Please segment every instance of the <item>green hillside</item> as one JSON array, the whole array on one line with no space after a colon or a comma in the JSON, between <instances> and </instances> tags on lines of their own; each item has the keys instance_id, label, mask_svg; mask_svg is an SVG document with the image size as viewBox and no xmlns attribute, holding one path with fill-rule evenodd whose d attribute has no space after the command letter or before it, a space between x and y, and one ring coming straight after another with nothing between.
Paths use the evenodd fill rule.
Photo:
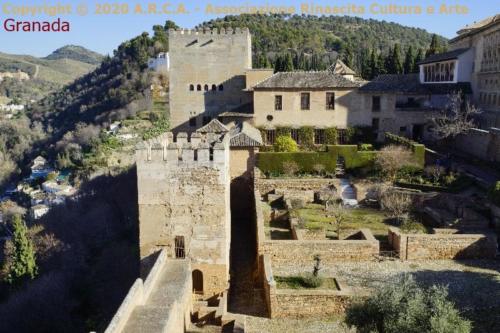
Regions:
<instances>
[{"instance_id":1,"label":"green hillside","mask_svg":"<svg viewBox=\"0 0 500 333\"><path fill-rule=\"evenodd\" d=\"M95 52L89 50L83 47L74 45L67 45L56 50L48 56L44 58L48 60L66 59L70 59L86 63L93 65L97 65L103 60L103 56Z\"/></svg>"},{"instance_id":2,"label":"green hillside","mask_svg":"<svg viewBox=\"0 0 500 333\"><path fill-rule=\"evenodd\" d=\"M0 96L23 103L27 103L31 100L37 100L73 81L77 78L95 69L102 56L81 47L69 46L57 50L46 58L39 58L27 55L13 55L0 52L0 72L13 72L22 71L26 73L30 76L30 80L21 82L16 80L6 79L0 83Z\"/></svg>"}]
</instances>

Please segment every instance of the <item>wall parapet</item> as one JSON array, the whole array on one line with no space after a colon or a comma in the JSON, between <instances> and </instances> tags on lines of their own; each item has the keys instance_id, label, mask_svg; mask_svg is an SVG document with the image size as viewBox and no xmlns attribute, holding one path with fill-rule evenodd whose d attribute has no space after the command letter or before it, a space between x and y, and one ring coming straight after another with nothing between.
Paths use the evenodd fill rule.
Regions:
<instances>
[{"instance_id":1,"label":"wall parapet","mask_svg":"<svg viewBox=\"0 0 500 333\"><path fill-rule=\"evenodd\" d=\"M172 132L168 132L156 137L139 143L136 147L136 161L141 162L166 162L172 165L193 166L213 164L228 164L229 138L224 137L222 141L209 143L198 133L194 133L190 136L184 132L179 132L175 138Z\"/></svg>"},{"instance_id":2,"label":"wall parapet","mask_svg":"<svg viewBox=\"0 0 500 333\"><path fill-rule=\"evenodd\" d=\"M230 27L228 28L222 28L218 29L216 28L210 29L211 28L196 29L168 29L169 36L174 36L185 35L189 36L204 35L222 35L245 34L250 34L249 29L246 27L240 28L242 27L237 27L234 29Z\"/></svg>"}]
</instances>

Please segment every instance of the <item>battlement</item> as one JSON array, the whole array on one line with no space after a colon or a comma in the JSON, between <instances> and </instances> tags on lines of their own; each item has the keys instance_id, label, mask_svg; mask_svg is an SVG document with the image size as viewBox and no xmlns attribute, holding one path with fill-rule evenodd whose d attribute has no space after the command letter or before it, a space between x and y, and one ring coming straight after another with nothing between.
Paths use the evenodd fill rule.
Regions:
<instances>
[{"instance_id":1,"label":"battlement","mask_svg":"<svg viewBox=\"0 0 500 333\"><path fill-rule=\"evenodd\" d=\"M230 28L225 29L221 28L220 30L216 28L211 29L207 28L201 29L177 29L179 30L172 29L168 29L169 36L182 36L205 35L249 35L249 29L245 27L246 28L240 28L238 27L234 29Z\"/></svg>"},{"instance_id":2,"label":"battlement","mask_svg":"<svg viewBox=\"0 0 500 333\"><path fill-rule=\"evenodd\" d=\"M228 163L229 145L229 140L225 136L221 142L210 143L199 133L194 133L189 137L187 133L183 132L178 133L176 137L170 131L159 136L140 143L136 146L136 158L137 162L165 162L171 165L177 165L186 167L202 165L207 166L211 164L224 165Z\"/></svg>"}]
</instances>

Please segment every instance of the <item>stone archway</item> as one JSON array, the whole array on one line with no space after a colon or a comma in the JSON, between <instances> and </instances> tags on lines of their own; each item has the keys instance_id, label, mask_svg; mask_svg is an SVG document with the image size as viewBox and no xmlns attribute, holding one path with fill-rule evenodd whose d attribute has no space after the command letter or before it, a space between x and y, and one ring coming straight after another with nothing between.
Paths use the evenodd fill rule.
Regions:
<instances>
[{"instance_id":1,"label":"stone archway","mask_svg":"<svg viewBox=\"0 0 500 333\"><path fill-rule=\"evenodd\" d=\"M200 270L196 269L192 271L193 294L203 294L203 274Z\"/></svg>"}]
</instances>

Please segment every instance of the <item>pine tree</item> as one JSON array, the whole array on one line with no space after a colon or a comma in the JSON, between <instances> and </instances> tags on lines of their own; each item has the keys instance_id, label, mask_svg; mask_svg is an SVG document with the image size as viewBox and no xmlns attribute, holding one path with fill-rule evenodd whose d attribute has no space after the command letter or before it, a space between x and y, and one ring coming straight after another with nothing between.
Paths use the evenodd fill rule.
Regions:
<instances>
[{"instance_id":1,"label":"pine tree","mask_svg":"<svg viewBox=\"0 0 500 333\"><path fill-rule=\"evenodd\" d=\"M399 44L395 44L393 51L393 57L392 55L393 61L393 73L396 74L401 74L403 71L403 66L401 58L401 49Z\"/></svg>"},{"instance_id":2,"label":"pine tree","mask_svg":"<svg viewBox=\"0 0 500 333\"><path fill-rule=\"evenodd\" d=\"M10 283L16 283L26 276L32 279L38 274L38 268L36 263L34 247L28 236L28 230L26 225L19 215L16 215L13 219L13 236L12 240L13 244L13 252L8 260L7 275L6 280Z\"/></svg>"},{"instance_id":3,"label":"pine tree","mask_svg":"<svg viewBox=\"0 0 500 333\"><path fill-rule=\"evenodd\" d=\"M412 73L416 72L415 71L415 57L413 49L414 48L410 45L407 50L405 57L403 68L405 74Z\"/></svg>"},{"instance_id":4,"label":"pine tree","mask_svg":"<svg viewBox=\"0 0 500 333\"><path fill-rule=\"evenodd\" d=\"M372 77L371 64L371 54L369 54L367 50L363 50L360 61L361 65L361 74L362 78L366 79L370 79Z\"/></svg>"},{"instance_id":5,"label":"pine tree","mask_svg":"<svg viewBox=\"0 0 500 333\"><path fill-rule=\"evenodd\" d=\"M426 52L425 57L426 55L426 58L430 56L441 52L441 49L436 34L433 34L429 48Z\"/></svg>"}]
</instances>

